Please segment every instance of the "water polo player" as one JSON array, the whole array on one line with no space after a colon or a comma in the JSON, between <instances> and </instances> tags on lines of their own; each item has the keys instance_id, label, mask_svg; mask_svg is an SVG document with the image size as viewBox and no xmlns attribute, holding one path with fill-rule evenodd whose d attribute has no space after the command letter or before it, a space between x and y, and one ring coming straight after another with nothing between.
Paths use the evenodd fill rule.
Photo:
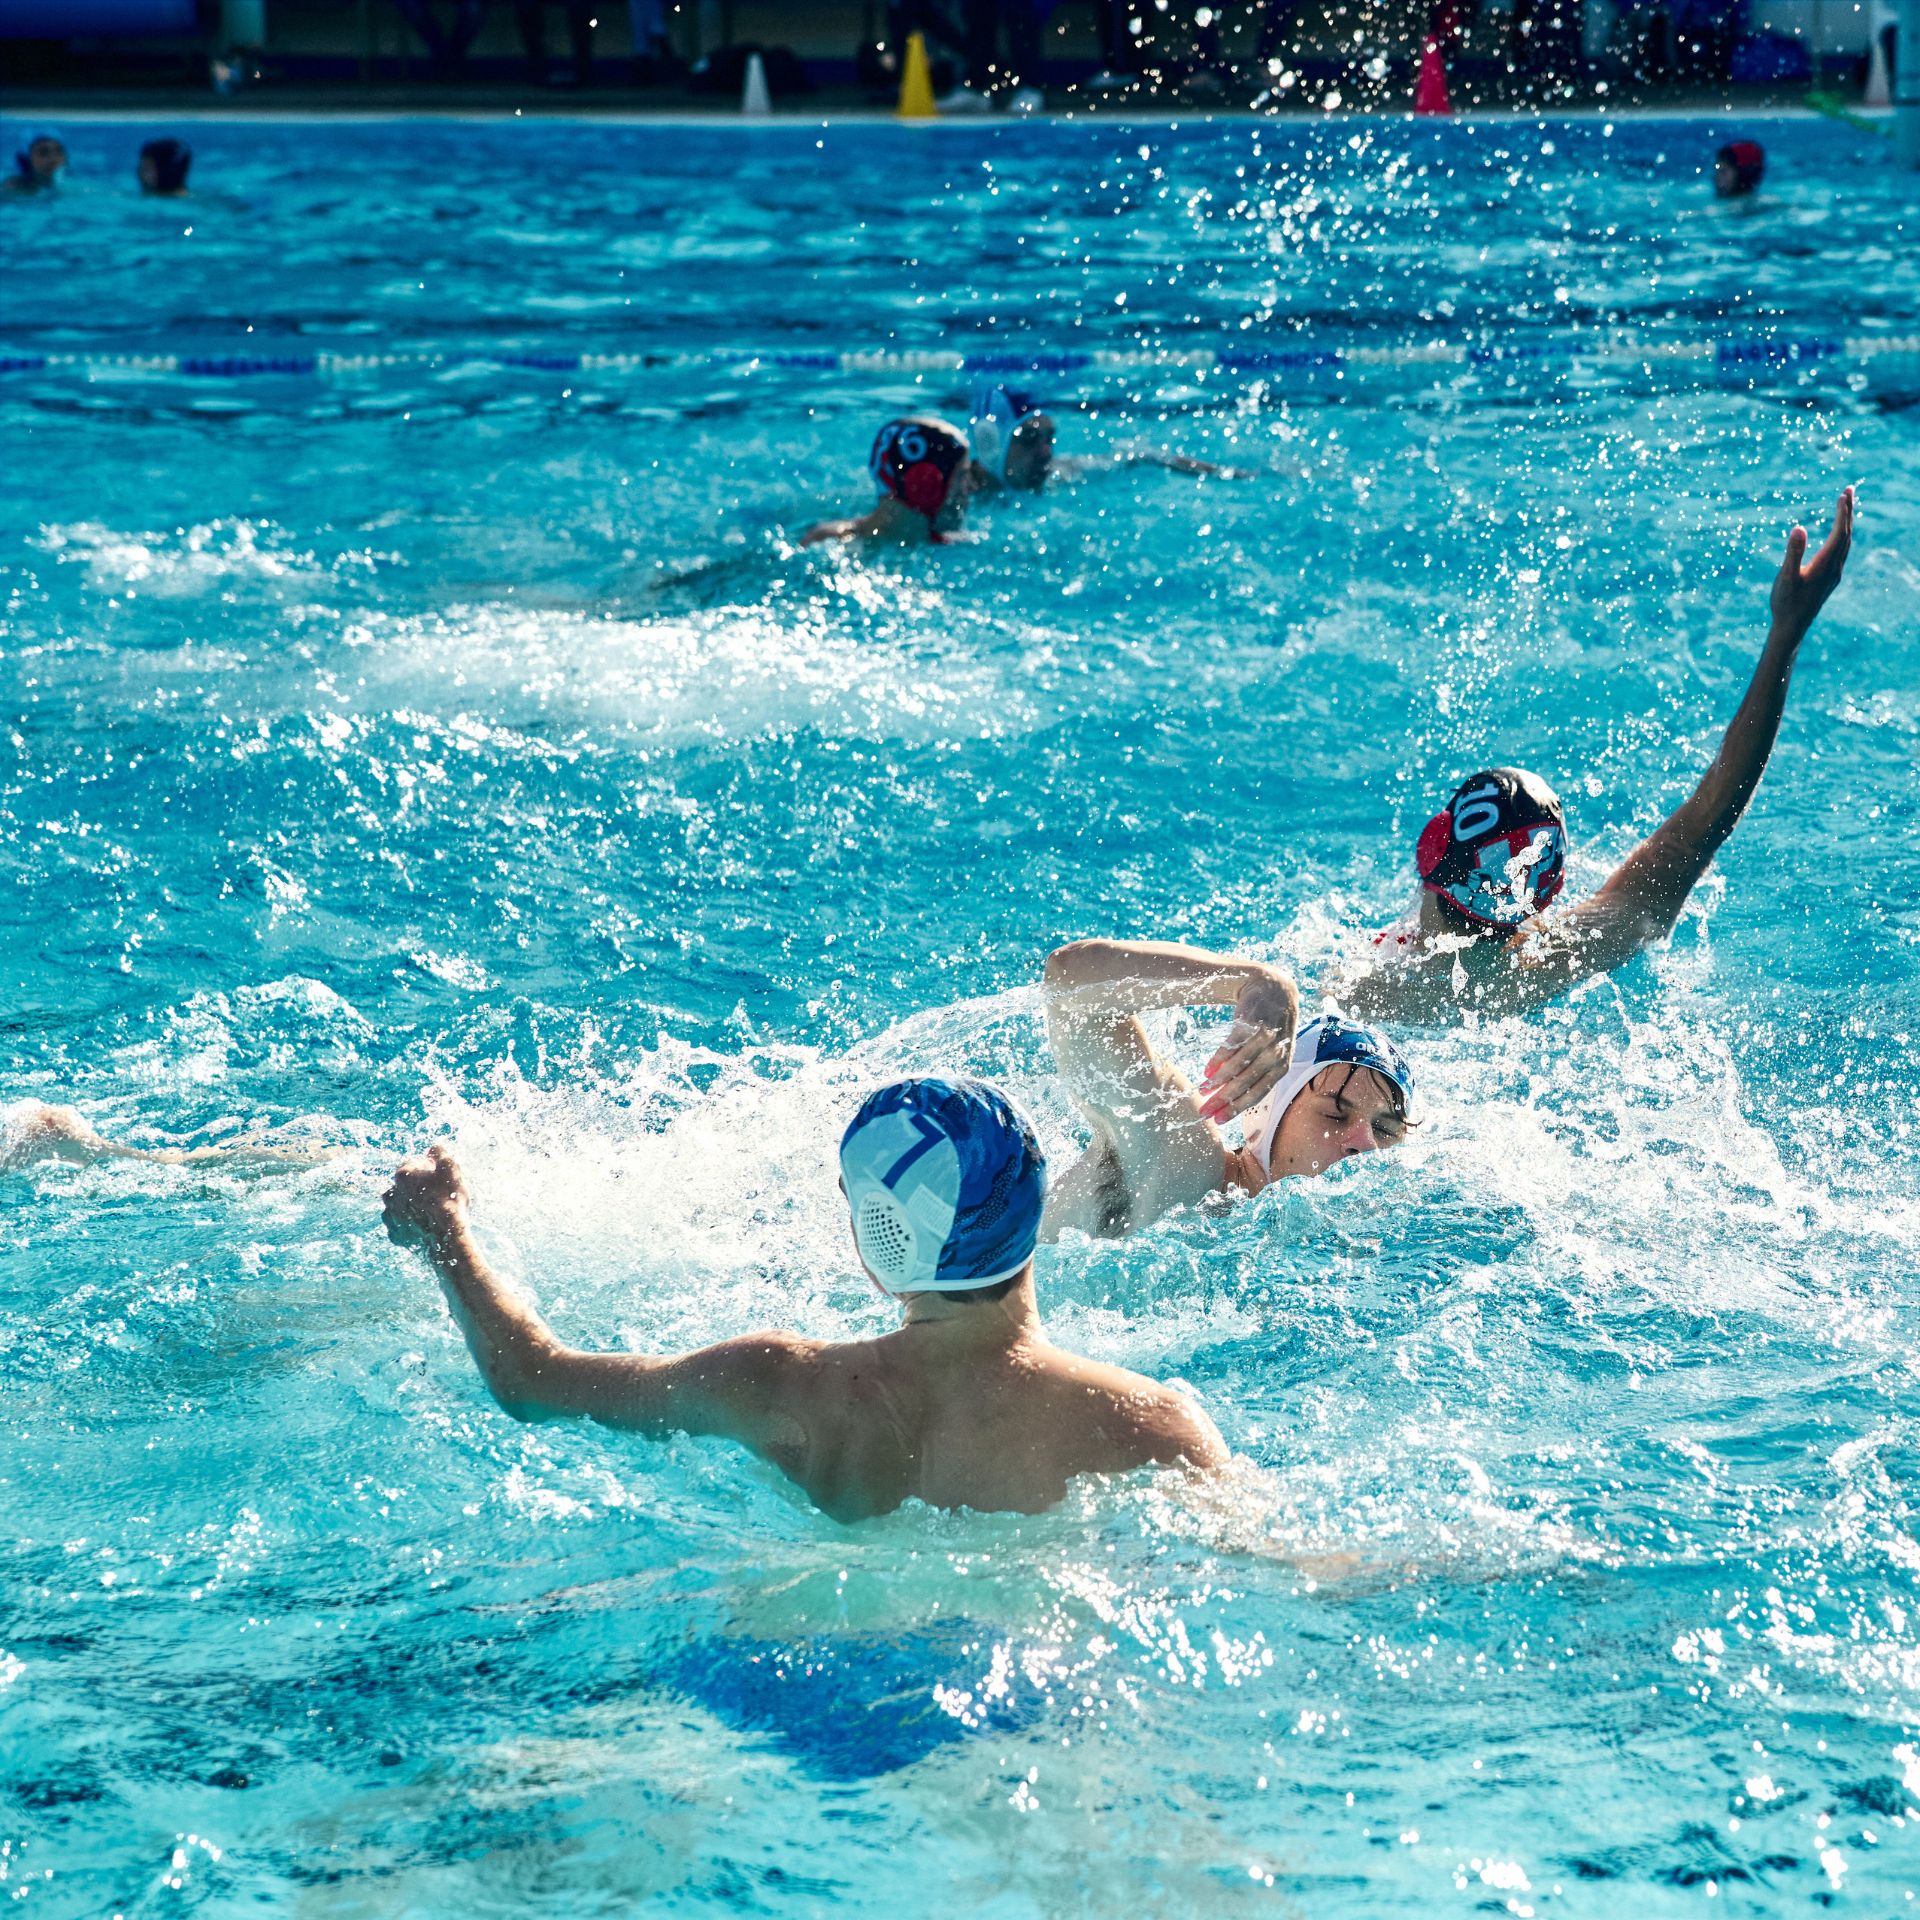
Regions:
<instances>
[{"instance_id":1,"label":"water polo player","mask_svg":"<svg viewBox=\"0 0 1920 1920\"><path fill-rule=\"evenodd\" d=\"M1372 1017L1412 1022L1451 1018L1463 1007L1504 1014L1539 1005L1593 974L1612 970L1671 931L1688 896L1740 819L1762 776L1778 731L1797 649L1843 573L1852 541L1854 493L1842 491L1831 534L1805 566L1806 531L1796 525L1770 595L1770 632L1752 680L1711 765L1688 800L1628 855L1594 895L1547 916L1563 888L1567 845L1565 818L1556 795L1538 776L1512 767L1489 768L1466 779L1423 830L1415 851L1422 891L1416 919L1377 937L1365 967L1342 985L1342 1000Z\"/></svg>"},{"instance_id":2,"label":"water polo player","mask_svg":"<svg viewBox=\"0 0 1920 1920\"><path fill-rule=\"evenodd\" d=\"M903 1325L878 1339L833 1344L782 1331L738 1337L675 1358L584 1351L563 1346L533 1307L491 1271L469 1230L467 1188L455 1163L440 1150L402 1164L384 1201L389 1233L428 1255L487 1386L506 1412L525 1420L577 1416L659 1437L675 1432L729 1438L771 1462L834 1519L852 1521L888 1512L914 1497L936 1506L1032 1513L1058 1502L1075 1476L1178 1464L1211 1469L1228 1458L1214 1425L1186 1396L1147 1378L1054 1348L1040 1326L1031 1270L1047 1192L1046 1161L1030 1125L1000 1093L982 1083L924 1078L893 1083L870 1094L847 1125L838 1156L857 1255L870 1281L901 1304Z\"/></svg>"},{"instance_id":3,"label":"water polo player","mask_svg":"<svg viewBox=\"0 0 1920 1920\"><path fill-rule=\"evenodd\" d=\"M68 165L68 153L63 137L53 129L44 127L33 132L15 154L15 172L0 183L0 189L16 193L36 193L56 187Z\"/></svg>"},{"instance_id":4,"label":"water polo player","mask_svg":"<svg viewBox=\"0 0 1920 1920\"><path fill-rule=\"evenodd\" d=\"M1743 139L1726 144L1717 152L1713 179L1716 195L1722 199L1744 198L1756 192L1764 176L1765 152L1757 142Z\"/></svg>"},{"instance_id":5,"label":"water polo player","mask_svg":"<svg viewBox=\"0 0 1920 1920\"><path fill-rule=\"evenodd\" d=\"M1176 1208L1224 1191L1256 1192L1281 1178L1317 1176L1342 1159L1396 1144L1406 1132L1415 1084L1409 1063L1385 1035L1328 1013L1297 1028L1297 990L1286 972L1263 962L1166 943L1083 940L1057 949L1046 962L1043 990L1056 1066L1095 1137L1082 1158L1057 1181L1047 1211L1045 1238L1072 1229L1103 1237L1124 1236ZM1197 1090L1156 1052L1137 1015L1152 1008L1232 1004L1236 1017ZM1245 1144L1231 1147L1219 1123L1238 1117Z\"/></svg>"},{"instance_id":6,"label":"water polo player","mask_svg":"<svg viewBox=\"0 0 1920 1920\"><path fill-rule=\"evenodd\" d=\"M882 539L905 543L942 542L959 528L973 481L967 440L955 427L927 415L889 420L875 437L868 466L881 498L862 516L817 524L801 537L802 546L837 539Z\"/></svg>"},{"instance_id":7,"label":"water polo player","mask_svg":"<svg viewBox=\"0 0 1920 1920\"><path fill-rule=\"evenodd\" d=\"M1071 480L1090 473L1139 466L1155 466L1173 471L1231 479L1248 477L1245 473L1186 455L1158 449L1135 448L1107 455L1056 457L1056 421L1028 393L994 382L977 384L970 401L969 435L973 491L989 494L1000 490L1037 492L1053 479Z\"/></svg>"},{"instance_id":8,"label":"water polo player","mask_svg":"<svg viewBox=\"0 0 1920 1920\"><path fill-rule=\"evenodd\" d=\"M164 138L146 142L140 150L137 165L137 176L143 193L155 197L179 197L188 193L188 179L192 157L190 149L178 139Z\"/></svg>"},{"instance_id":9,"label":"water polo player","mask_svg":"<svg viewBox=\"0 0 1920 1920\"><path fill-rule=\"evenodd\" d=\"M971 400L968 435L976 490L989 491L1005 488L1021 491L1038 491L1044 486L1053 468L1056 425L1051 415L1042 410L1030 394L1001 385L985 382L976 388Z\"/></svg>"}]
</instances>

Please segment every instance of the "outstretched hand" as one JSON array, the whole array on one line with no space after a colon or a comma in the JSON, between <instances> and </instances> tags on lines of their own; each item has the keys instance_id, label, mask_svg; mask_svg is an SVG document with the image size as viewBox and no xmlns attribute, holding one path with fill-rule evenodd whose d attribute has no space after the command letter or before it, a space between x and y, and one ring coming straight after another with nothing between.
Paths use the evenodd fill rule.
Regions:
<instances>
[{"instance_id":1,"label":"outstretched hand","mask_svg":"<svg viewBox=\"0 0 1920 1920\"><path fill-rule=\"evenodd\" d=\"M1789 533L1785 558L1770 594L1770 608L1775 628L1787 631L1797 643L1810 627L1824 603L1840 583L1850 549L1854 514L1854 489L1849 485L1839 496L1833 528L1811 562L1802 565L1808 544L1807 530L1798 524Z\"/></svg>"},{"instance_id":2,"label":"outstretched hand","mask_svg":"<svg viewBox=\"0 0 1920 1920\"><path fill-rule=\"evenodd\" d=\"M383 1199L383 1217L390 1237L397 1245L419 1247L427 1251L465 1223L469 1197L466 1182L457 1163L445 1149L436 1145L424 1155L404 1159Z\"/></svg>"},{"instance_id":3,"label":"outstretched hand","mask_svg":"<svg viewBox=\"0 0 1920 1920\"><path fill-rule=\"evenodd\" d=\"M1248 1111L1262 1101L1284 1075L1290 1063L1298 1010L1298 994L1291 980L1281 975L1251 981L1240 990L1226 1040L1207 1063L1201 1090L1208 1096L1200 1109L1202 1118L1216 1122Z\"/></svg>"}]
</instances>

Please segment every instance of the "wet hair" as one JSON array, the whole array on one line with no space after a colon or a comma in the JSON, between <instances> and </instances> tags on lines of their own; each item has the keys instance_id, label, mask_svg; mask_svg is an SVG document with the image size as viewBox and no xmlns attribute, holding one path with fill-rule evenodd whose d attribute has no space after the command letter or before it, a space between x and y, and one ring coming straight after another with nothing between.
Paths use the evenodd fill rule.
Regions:
<instances>
[{"instance_id":1,"label":"wet hair","mask_svg":"<svg viewBox=\"0 0 1920 1920\"><path fill-rule=\"evenodd\" d=\"M1347 1073L1334 1090L1335 1097L1344 1097L1354 1075L1364 1073L1387 1090L1391 1112L1404 1129L1419 1124L1410 1117L1406 1090L1387 1075L1360 1062L1347 1063ZM1344 1063L1334 1062L1333 1067ZM1332 1071L1331 1066L1323 1071Z\"/></svg>"},{"instance_id":2,"label":"wet hair","mask_svg":"<svg viewBox=\"0 0 1920 1920\"><path fill-rule=\"evenodd\" d=\"M997 1302L1005 1298L1020 1281L1022 1274L1018 1273L1002 1281L973 1289L944 1289L937 1297L966 1304L981 1304Z\"/></svg>"},{"instance_id":3,"label":"wet hair","mask_svg":"<svg viewBox=\"0 0 1920 1920\"><path fill-rule=\"evenodd\" d=\"M140 161L151 162L155 173L154 192L177 192L185 189L192 158L191 150L183 143L171 137L148 141L140 151Z\"/></svg>"}]
</instances>

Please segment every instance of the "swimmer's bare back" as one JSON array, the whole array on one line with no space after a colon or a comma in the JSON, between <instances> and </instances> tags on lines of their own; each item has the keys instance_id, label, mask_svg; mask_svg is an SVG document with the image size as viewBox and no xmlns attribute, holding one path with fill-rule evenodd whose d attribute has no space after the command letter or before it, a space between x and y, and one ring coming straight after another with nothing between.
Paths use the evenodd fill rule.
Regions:
<instances>
[{"instance_id":1,"label":"swimmer's bare back","mask_svg":"<svg viewBox=\"0 0 1920 1920\"><path fill-rule=\"evenodd\" d=\"M1211 1422L1186 1396L1158 1382L1054 1347L1038 1323L1030 1265L1001 1300L963 1303L933 1293L907 1297L905 1326L876 1340L835 1344L780 1331L747 1335L675 1357L589 1352L564 1346L536 1310L494 1274L472 1234L466 1185L453 1159L438 1149L401 1166L384 1203L389 1233L430 1260L488 1388L505 1411L522 1421L578 1417L657 1438L675 1432L731 1439L776 1466L830 1517L849 1522L884 1514L913 1498L944 1508L1036 1512L1058 1503L1075 1477L1165 1466L1213 1470L1228 1454Z\"/></svg>"}]
</instances>

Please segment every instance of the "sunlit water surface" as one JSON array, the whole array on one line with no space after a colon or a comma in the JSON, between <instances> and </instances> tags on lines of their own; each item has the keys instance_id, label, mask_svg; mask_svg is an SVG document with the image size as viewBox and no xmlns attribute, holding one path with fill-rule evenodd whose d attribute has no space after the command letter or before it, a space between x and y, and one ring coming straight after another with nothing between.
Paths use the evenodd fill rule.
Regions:
<instances>
[{"instance_id":1,"label":"sunlit water surface","mask_svg":"<svg viewBox=\"0 0 1920 1920\"><path fill-rule=\"evenodd\" d=\"M476 365L489 353L1256 344L1313 336L1554 344L1595 325L1678 338L1920 329L1913 195L1869 137L1811 121L1769 122L1766 197L1729 217L1701 184L1723 122L1404 124L711 130L542 125L198 126L191 201L134 198L135 127L70 126L74 178L57 201L0 206L4 350L445 353L448 367L285 382L1 375L0 899L7 1097L66 1097L127 1139L321 1141L342 1157L280 1180L125 1166L1 1175L0 1881L33 1913L591 1913L1448 1913L1905 1912L1920 1870L1920 1542L1916 1542L1920 723L1918 416L1896 385L1460 376L1332 394L1174 374L1049 383L1067 453L1170 444L1254 469L1237 484L1124 471L976 516L974 544L873 557L791 544L810 518L863 503L865 443L889 406L962 407L960 382L712 369L564 376ZM1438 795L1483 760L1524 761L1562 787L1588 886L1698 775L1752 667L1784 529L1862 482L1862 539L1844 590L1807 644L1767 784L1669 946L1534 1019L1414 1036L1430 1117L1406 1150L1214 1217L1045 1256L1041 1292L1061 1339L1194 1386L1248 1466L1217 1493L1091 1484L1043 1519L905 1512L842 1529L726 1448L512 1424L485 1399L425 1270L383 1240L375 1194L398 1151L443 1136L470 1167L487 1242L574 1340L664 1350L770 1324L871 1333L888 1314L850 1268L831 1148L858 1089L903 1070L1003 1075L1067 1145L1032 986L1048 945L1087 932L1178 936L1287 957L1312 984L1410 900L1410 843Z\"/></svg>"}]
</instances>

